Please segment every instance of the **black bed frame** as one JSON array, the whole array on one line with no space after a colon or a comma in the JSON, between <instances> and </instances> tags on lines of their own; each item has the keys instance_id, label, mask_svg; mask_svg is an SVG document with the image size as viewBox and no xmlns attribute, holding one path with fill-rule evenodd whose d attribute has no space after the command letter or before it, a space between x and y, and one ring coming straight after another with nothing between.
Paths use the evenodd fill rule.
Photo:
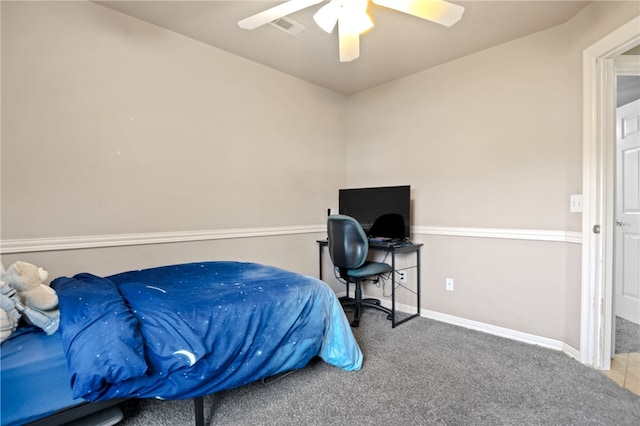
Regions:
<instances>
[{"instance_id":1,"label":"black bed frame","mask_svg":"<svg viewBox=\"0 0 640 426\"><path fill-rule=\"evenodd\" d=\"M194 398L194 406L195 422L195 426L204 426L204 403L203 401L204 397L200 396ZM261 379L263 384L267 384L289 375L293 373L296 370L290 370L273 376Z\"/></svg>"},{"instance_id":2,"label":"black bed frame","mask_svg":"<svg viewBox=\"0 0 640 426\"><path fill-rule=\"evenodd\" d=\"M58 426L68 424L80 419L82 425L99 424L104 424L105 420L113 418L119 421L122 419L122 413L117 406L129 399L115 399L113 400L103 401L91 403L87 402L77 406L57 412L45 418L40 419L28 424L27 426ZM194 397L194 412L195 426L204 426L204 396ZM261 379L263 384L267 384L284 377L296 371L292 370L270 377Z\"/></svg>"},{"instance_id":3,"label":"black bed frame","mask_svg":"<svg viewBox=\"0 0 640 426\"><path fill-rule=\"evenodd\" d=\"M122 419L122 414L117 405L127 400L125 399L115 399L106 401L92 403L86 402L68 409L61 410L47 417L40 419L28 424L28 426L58 426L73 422L79 419L83 419L83 424L91 424L90 416L95 416L96 423L103 423L106 417L116 417L119 415Z\"/></svg>"},{"instance_id":4,"label":"black bed frame","mask_svg":"<svg viewBox=\"0 0 640 426\"><path fill-rule=\"evenodd\" d=\"M194 398L195 420L195 426L204 426L204 408L203 397L201 396L199 397Z\"/></svg>"}]
</instances>

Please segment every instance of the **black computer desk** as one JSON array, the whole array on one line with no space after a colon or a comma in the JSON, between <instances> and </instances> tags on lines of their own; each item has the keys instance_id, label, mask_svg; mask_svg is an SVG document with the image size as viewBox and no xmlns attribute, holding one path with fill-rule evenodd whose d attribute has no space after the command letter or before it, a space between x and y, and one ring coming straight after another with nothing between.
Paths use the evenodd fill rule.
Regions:
<instances>
[{"instance_id":1,"label":"black computer desk","mask_svg":"<svg viewBox=\"0 0 640 426\"><path fill-rule=\"evenodd\" d=\"M420 250L423 244L406 242L394 244L390 243L383 243L369 242L369 250L383 252L391 254L391 265L392 269L391 274L392 291L391 298L391 316L392 328L420 315L420 291L421 279ZM410 253L416 253L416 263L414 267L416 271L416 312L400 320L396 320L396 314L395 303L396 296L395 292L396 260L395 258L396 254L407 254ZM319 279L322 280L323 260L323 248L328 246L328 240L317 240L319 251Z\"/></svg>"}]
</instances>

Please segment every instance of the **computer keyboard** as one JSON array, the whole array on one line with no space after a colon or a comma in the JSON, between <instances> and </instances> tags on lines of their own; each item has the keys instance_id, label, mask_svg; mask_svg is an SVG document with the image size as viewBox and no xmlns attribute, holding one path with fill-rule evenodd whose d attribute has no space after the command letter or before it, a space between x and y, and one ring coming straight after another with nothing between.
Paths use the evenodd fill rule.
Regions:
<instances>
[{"instance_id":1,"label":"computer keyboard","mask_svg":"<svg viewBox=\"0 0 640 426\"><path fill-rule=\"evenodd\" d=\"M399 240L379 238L370 238L369 241L370 246L385 247L400 247L412 245L411 241L405 240Z\"/></svg>"}]
</instances>

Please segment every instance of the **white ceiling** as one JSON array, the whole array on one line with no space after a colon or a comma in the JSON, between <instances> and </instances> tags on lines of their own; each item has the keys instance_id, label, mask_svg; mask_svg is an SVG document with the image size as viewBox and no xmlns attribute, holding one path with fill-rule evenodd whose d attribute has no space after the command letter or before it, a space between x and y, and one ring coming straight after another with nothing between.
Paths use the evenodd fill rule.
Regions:
<instances>
[{"instance_id":1,"label":"white ceiling","mask_svg":"<svg viewBox=\"0 0 640 426\"><path fill-rule=\"evenodd\" d=\"M237 26L239 20L278 4L283 1L158 0L126 1L98 1L102 5L184 35L343 94L350 95L372 87L505 42L564 23L587 5L589 1L565 0L449 1L466 7L461 21L450 28L371 4L368 10L375 24L374 28L361 37L360 58L348 63L339 63L337 31L327 34L316 25L311 17L324 3L293 14L288 17L307 28L294 37L268 24L249 32Z\"/></svg>"}]
</instances>

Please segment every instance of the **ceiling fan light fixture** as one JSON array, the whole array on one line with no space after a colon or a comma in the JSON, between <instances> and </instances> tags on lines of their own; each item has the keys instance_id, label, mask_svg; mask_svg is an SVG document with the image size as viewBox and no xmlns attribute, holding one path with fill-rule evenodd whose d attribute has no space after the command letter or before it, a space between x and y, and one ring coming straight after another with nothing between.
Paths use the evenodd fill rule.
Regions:
<instances>
[{"instance_id":1,"label":"ceiling fan light fixture","mask_svg":"<svg viewBox=\"0 0 640 426\"><path fill-rule=\"evenodd\" d=\"M359 34L355 33L344 27L342 19L338 22L339 44L339 58L340 62L350 62L356 59L360 56L360 52Z\"/></svg>"},{"instance_id":2,"label":"ceiling fan light fixture","mask_svg":"<svg viewBox=\"0 0 640 426\"><path fill-rule=\"evenodd\" d=\"M340 16L339 20L341 25L343 25L345 30L346 31L352 34L361 34L369 30L374 26L373 22L369 16L365 11L345 11Z\"/></svg>"},{"instance_id":3,"label":"ceiling fan light fixture","mask_svg":"<svg viewBox=\"0 0 640 426\"><path fill-rule=\"evenodd\" d=\"M360 34L372 28L374 24L370 17L366 12L368 4L368 0L332 0L316 12L313 17L318 26L326 32L331 33L335 27L337 22L339 21L343 31L347 31L350 33Z\"/></svg>"}]
</instances>

